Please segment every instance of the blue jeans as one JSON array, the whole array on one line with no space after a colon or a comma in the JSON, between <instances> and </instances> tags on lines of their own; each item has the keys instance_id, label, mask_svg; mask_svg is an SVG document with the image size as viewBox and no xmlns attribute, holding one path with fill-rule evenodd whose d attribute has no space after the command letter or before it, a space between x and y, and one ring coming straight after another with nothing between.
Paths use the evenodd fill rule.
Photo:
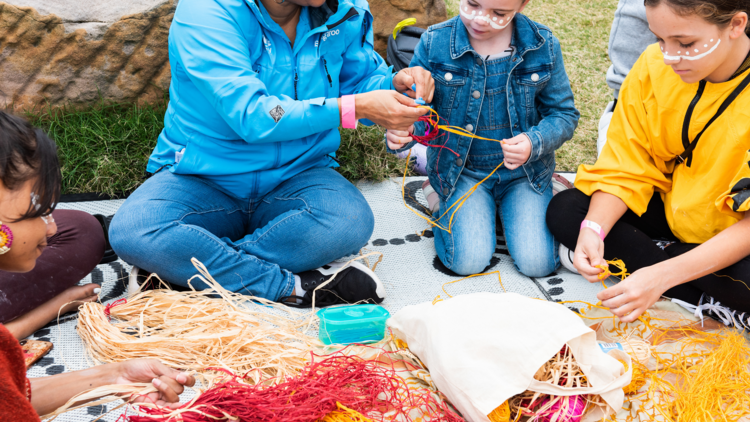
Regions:
<instances>
[{"instance_id":1,"label":"blue jeans","mask_svg":"<svg viewBox=\"0 0 750 422\"><path fill-rule=\"evenodd\" d=\"M355 253L368 242L374 227L374 216L367 202L359 190L331 168L315 168L303 172L282 183L264 197L256 199L240 199L201 177L173 174L168 171L161 171L149 179L131 195L116 214L110 226L110 242L116 253L126 261L143 269L155 273L168 282L186 286L188 279L197 273L190 261L193 256L203 263L215 279L227 290L274 300L291 294L294 288L294 274L319 267L344 256ZM204 283L194 279L192 285L197 289L207 288Z\"/></svg>"},{"instance_id":2,"label":"blue jeans","mask_svg":"<svg viewBox=\"0 0 750 422\"><path fill-rule=\"evenodd\" d=\"M521 273L531 277L543 277L553 272L559 264L557 244L546 225L545 218L547 207L553 195L551 183L541 195L532 188L522 168L511 171L503 167L490 178L478 187L455 215L451 233L434 227L436 253L446 267L461 275L481 273L489 265L496 246L496 215L500 214L507 246L516 267ZM448 200L440 203L441 214L491 171L464 168L458 179L455 192ZM439 222L447 228L454 207Z\"/></svg>"}]
</instances>

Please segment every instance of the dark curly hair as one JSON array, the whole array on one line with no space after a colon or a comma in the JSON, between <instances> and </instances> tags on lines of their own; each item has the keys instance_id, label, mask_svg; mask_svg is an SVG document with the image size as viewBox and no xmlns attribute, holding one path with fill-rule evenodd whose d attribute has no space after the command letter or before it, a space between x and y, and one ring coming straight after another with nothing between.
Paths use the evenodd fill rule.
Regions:
<instances>
[{"instance_id":1,"label":"dark curly hair","mask_svg":"<svg viewBox=\"0 0 750 422\"><path fill-rule=\"evenodd\" d=\"M14 191L30 180L34 180L33 193L38 196L34 204L30 203L29 208L17 221L40 217L50 214L54 209L60 197L61 174L56 145L41 129L35 128L27 121L19 117L0 111L0 179L7 190Z\"/></svg>"},{"instance_id":2,"label":"dark curly hair","mask_svg":"<svg viewBox=\"0 0 750 422\"><path fill-rule=\"evenodd\" d=\"M697 15L703 18L707 21L723 28L729 25L732 19L737 13L744 12L750 15L750 0L643 0L646 7L655 7L664 2L678 14L682 16L691 15ZM746 34L750 35L750 24L747 24L745 30Z\"/></svg>"}]
</instances>

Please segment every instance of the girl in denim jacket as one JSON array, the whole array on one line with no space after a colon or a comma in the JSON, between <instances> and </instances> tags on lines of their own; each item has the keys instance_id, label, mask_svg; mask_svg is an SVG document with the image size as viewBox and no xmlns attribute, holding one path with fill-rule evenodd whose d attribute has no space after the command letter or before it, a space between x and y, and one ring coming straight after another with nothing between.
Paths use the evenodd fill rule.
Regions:
<instances>
[{"instance_id":1,"label":"girl in denim jacket","mask_svg":"<svg viewBox=\"0 0 750 422\"><path fill-rule=\"evenodd\" d=\"M429 28L422 36L410 66L421 66L430 71L436 83L433 108L452 125L461 127L478 136L503 141L502 143L443 133L434 143L444 144L458 155L444 148L429 148L427 167L429 183L439 198L438 218L464 194L488 175L503 161L503 166L474 192L455 215L450 232L438 228L434 229L437 254L445 266L461 275L480 273L488 266L496 246L496 214L501 218L508 249L519 271L531 277L547 276L560 264L556 244L545 223L545 212L553 195L551 181L555 165L555 151L573 135L580 115L575 106L559 43L548 28L520 14L529 0L461 0L459 16ZM418 122L408 131L388 131L386 137L389 149L402 151L414 145L410 133L425 133L424 123ZM440 222L447 222L455 207Z\"/></svg>"}]
</instances>

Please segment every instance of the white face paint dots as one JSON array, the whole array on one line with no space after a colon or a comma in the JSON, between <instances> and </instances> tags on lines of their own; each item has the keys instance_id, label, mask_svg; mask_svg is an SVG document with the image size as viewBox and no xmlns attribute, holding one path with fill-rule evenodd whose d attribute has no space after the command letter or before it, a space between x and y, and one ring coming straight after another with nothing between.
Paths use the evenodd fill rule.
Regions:
<instances>
[{"instance_id":1,"label":"white face paint dots","mask_svg":"<svg viewBox=\"0 0 750 422\"><path fill-rule=\"evenodd\" d=\"M483 20L490 25L493 29L503 29L507 27L511 22L515 15L515 12L514 12L508 16L503 17L499 17L495 16L490 19L489 13L483 14L483 10L470 10L469 6L464 5L464 6L460 8L460 14L465 18L469 20Z\"/></svg>"},{"instance_id":2,"label":"white face paint dots","mask_svg":"<svg viewBox=\"0 0 750 422\"><path fill-rule=\"evenodd\" d=\"M692 61L702 59L715 51L718 47L722 39L718 39L716 40L712 39L707 43L703 43L702 49L696 48L692 48L684 51L680 50L677 51L677 55L670 55L670 53L661 48L665 60L679 61L683 59Z\"/></svg>"}]
</instances>

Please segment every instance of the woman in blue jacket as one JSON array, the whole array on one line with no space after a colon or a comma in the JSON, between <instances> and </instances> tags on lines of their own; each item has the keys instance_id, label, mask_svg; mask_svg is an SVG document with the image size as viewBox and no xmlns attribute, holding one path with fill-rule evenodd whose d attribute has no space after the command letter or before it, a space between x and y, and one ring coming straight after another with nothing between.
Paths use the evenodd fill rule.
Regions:
<instances>
[{"instance_id":1,"label":"woman in blue jacket","mask_svg":"<svg viewBox=\"0 0 750 422\"><path fill-rule=\"evenodd\" d=\"M340 143L338 126L353 127L361 117L390 129L407 129L425 110L416 108L413 100L396 91L431 100L434 86L429 71L411 68L394 75L373 48L372 16L366 0L180 0L170 29L169 48L172 80L165 127L150 158L147 171L154 174L125 202L111 223L110 242L119 256L134 265L129 286L136 287L150 271L172 284L185 286L195 271L189 261L194 256L208 267L214 277L228 290L309 307L313 289L339 267L330 261L356 252L368 242L374 223L373 214L361 193L334 170L334 154ZM381 303L385 294L383 285L365 265L355 264L342 271L330 285L316 294L316 306L365 300ZM192 285L198 289L207 287L197 280Z\"/></svg>"}]
</instances>

